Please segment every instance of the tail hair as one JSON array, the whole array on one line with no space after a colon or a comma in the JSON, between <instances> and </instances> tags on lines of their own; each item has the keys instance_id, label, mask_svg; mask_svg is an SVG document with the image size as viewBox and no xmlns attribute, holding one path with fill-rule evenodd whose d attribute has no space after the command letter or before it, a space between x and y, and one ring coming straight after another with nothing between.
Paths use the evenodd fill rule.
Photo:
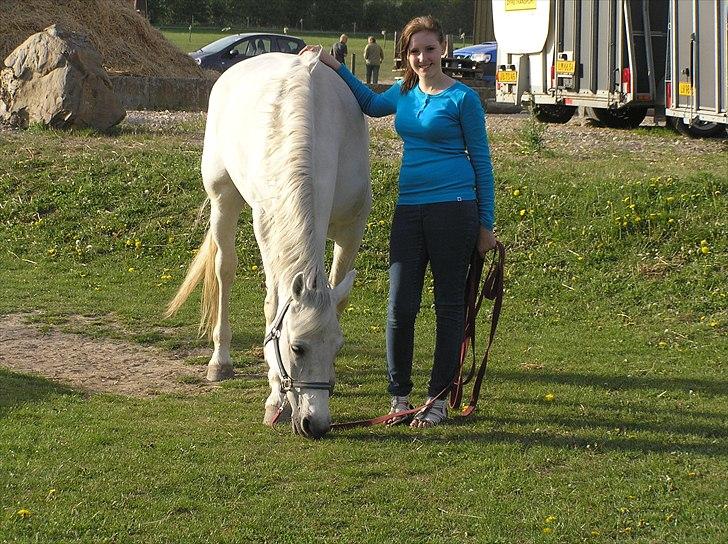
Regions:
<instances>
[{"instance_id":1,"label":"tail hair","mask_svg":"<svg viewBox=\"0 0 728 544\"><path fill-rule=\"evenodd\" d=\"M217 321L219 298L219 290L215 272L215 260L218 248L209 229L204 240L190 266L186 276L176 295L169 303L165 313L165 317L170 317L176 313L201 280L203 284L201 304L201 318L199 326L199 337L207 336L210 340Z\"/></svg>"}]
</instances>

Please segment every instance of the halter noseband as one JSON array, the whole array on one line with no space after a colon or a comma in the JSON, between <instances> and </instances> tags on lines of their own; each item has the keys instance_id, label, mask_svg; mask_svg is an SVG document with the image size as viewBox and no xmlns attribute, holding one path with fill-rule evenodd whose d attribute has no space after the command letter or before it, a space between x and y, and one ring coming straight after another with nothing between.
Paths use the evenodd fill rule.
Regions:
<instances>
[{"instance_id":1,"label":"halter noseband","mask_svg":"<svg viewBox=\"0 0 728 544\"><path fill-rule=\"evenodd\" d=\"M289 375L284 366L282 361L280 349L280 341L283 319L290 307L291 303L290 297L276 318L264 340L264 346L271 341L273 342L276 362L277 363L281 384L281 392L286 393L303 389L315 389L328 390L330 396L333 395L334 384L330 382L318 382L295 380Z\"/></svg>"}]
</instances>

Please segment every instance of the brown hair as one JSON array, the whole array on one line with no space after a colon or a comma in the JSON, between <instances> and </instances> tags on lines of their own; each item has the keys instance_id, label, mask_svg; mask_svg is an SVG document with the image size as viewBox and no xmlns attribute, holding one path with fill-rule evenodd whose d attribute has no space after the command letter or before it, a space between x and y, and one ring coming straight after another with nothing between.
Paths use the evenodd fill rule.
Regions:
<instances>
[{"instance_id":1,"label":"brown hair","mask_svg":"<svg viewBox=\"0 0 728 544\"><path fill-rule=\"evenodd\" d=\"M404 62L405 69L401 91L404 94L411 90L418 82L418 77L410 65L408 57L410 42L413 35L422 31L429 31L437 34L439 44L444 44L445 38L442 28L438 20L431 15L426 15L413 18L405 26L402 31L400 41L400 48L401 56Z\"/></svg>"}]
</instances>

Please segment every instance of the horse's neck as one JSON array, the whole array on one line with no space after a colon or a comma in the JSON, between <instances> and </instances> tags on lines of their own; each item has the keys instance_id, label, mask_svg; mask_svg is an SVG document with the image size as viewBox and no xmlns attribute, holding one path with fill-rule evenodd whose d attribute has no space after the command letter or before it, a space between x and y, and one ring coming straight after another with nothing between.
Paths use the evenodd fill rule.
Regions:
<instances>
[{"instance_id":1,"label":"horse's neck","mask_svg":"<svg viewBox=\"0 0 728 544\"><path fill-rule=\"evenodd\" d=\"M298 273L303 273L307 285L324 286L327 282L324 261L325 242L317 239L313 210L313 203L307 191L293 191L278 200L279 205L264 215L262 229L265 235L261 243L267 255L273 286L268 286L274 289L279 300L277 306L284 304L289 297L293 280Z\"/></svg>"}]
</instances>

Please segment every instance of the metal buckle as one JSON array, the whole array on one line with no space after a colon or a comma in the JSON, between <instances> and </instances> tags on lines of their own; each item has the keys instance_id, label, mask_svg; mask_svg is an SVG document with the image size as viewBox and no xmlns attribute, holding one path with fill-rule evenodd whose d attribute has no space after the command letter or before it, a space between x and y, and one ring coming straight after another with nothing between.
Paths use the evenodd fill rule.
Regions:
<instances>
[{"instance_id":1,"label":"metal buckle","mask_svg":"<svg viewBox=\"0 0 728 544\"><path fill-rule=\"evenodd\" d=\"M281 389L283 392L287 392L293 389L293 382L291 378L289 377L281 377Z\"/></svg>"}]
</instances>

